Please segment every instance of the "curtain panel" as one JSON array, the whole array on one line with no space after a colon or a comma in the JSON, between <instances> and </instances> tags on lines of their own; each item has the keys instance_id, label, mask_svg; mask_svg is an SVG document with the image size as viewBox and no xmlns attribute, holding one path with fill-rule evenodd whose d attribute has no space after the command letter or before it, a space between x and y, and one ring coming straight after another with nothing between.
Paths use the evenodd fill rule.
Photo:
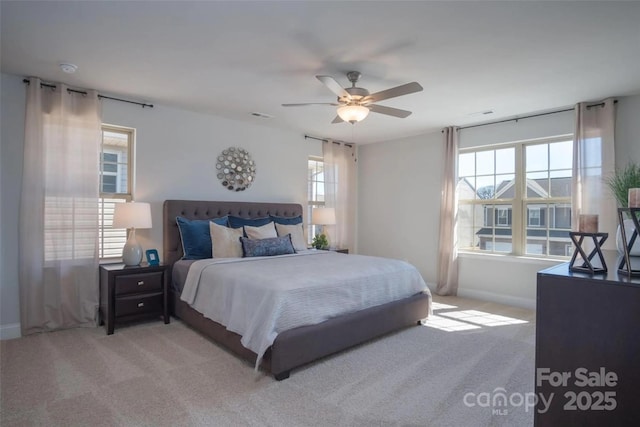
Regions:
<instances>
[{"instance_id":1,"label":"curtain panel","mask_svg":"<svg viewBox=\"0 0 640 427\"><path fill-rule=\"evenodd\" d=\"M614 99L608 98L600 104L586 103L580 103L575 106L575 126L573 156L572 209L572 230L577 231L579 214L597 214L599 218L599 232L607 232L611 236L615 236L617 221L616 201L606 185L606 179L612 175L615 169L614 133L615 129L615 110ZM604 244L604 249L615 249L615 239L609 238Z\"/></svg>"},{"instance_id":2,"label":"curtain panel","mask_svg":"<svg viewBox=\"0 0 640 427\"><path fill-rule=\"evenodd\" d=\"M325 207L335 208L336 224L327 226L327 233L332 247L355 249L356 183L356 145L348 145L330 141L323 143L323 154L325 185Z\"/></svg>"},{"instance_id":3,"label":"curtain panel","mask_svg":"<svg viewBox=\"0 0 640 427\"><path fill-rule=\"evenodd\" d=\"M442 180L442 190L440 212L438 267L436 293L440 295L457 295L458 283L458 257L456 232L457 218L457 173L458 151L458 129L454 127L443 128L444 158L444 168Z\"/></svg>"},{"instance_id":4,"label":"curtain panel","mask_svg":"<svg viewBox=\"0 0 640 427\"><path fill-rule=\"evenodd\" d=\"M95 326L99 299L97 242L98 238L99 159L101 135L101 112L97 92L88 90L86 95L69 92L65 85L59 84L54 88L41 88L41 79L31 78L27 90L24 151L24 162L20 205L19 270L21 324L22 335L80 326Z\"/></svg>"}]
</instances>

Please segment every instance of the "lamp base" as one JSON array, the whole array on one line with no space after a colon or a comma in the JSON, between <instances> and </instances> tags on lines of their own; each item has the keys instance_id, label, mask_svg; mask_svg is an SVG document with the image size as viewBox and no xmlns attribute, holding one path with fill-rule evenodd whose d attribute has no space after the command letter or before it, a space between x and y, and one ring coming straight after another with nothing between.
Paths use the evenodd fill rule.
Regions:
<instances>
[{"instance_id":1,"label":"lamp base","mask_svg":"<svg viewBox=\"0 0 640 427\"><path fill-rule=\"evenodd\" d=\"M140 264L142 260L143 252L141 245L137 241L135 235L135 229L133 229L130 234L129 238L124 246L122 256L124 264L128 266L136 266Z\"/></svg>"}]
</instances>

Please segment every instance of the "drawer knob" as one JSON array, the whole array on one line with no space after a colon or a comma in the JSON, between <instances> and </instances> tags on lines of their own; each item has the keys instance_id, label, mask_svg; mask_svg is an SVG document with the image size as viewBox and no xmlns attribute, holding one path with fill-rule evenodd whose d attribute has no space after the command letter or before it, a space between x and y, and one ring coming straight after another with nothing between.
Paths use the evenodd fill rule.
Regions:
<instances>
[{"instance_id":1,"label":"drawer knob","mask_svg":"<svg viewBox=\"0 0 640 427\"><path fill-rule=\"evenodd\" d=\"M144 281L142 280L140 281L139 282L138 280L137 285L140 286L144 285Z\"/></svg>"},{"instance_id":2,"label":"drawer knob","mask_svg":"<svg viewBox=\"0 0 640 427\"><path fill-rule=\"evenodd\" d=\"M137 305L139 308L144 307L144 302L139 302L141 303L137 303L139 304Z\"/></svg>"}]
</instances>

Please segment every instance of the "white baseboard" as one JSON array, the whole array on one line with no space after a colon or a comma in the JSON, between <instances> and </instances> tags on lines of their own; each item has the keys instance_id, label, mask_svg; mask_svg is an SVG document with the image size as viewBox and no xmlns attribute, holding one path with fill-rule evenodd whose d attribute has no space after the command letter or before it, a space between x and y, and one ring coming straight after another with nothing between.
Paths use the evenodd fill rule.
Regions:
<instances>
[{"instance_id":1,"label":"white baseboard","mask_svg":"<svg viewBox=\"0 0 640 427\"><path fill-rule=\"evenodd\" d=\"M506 295L493 293L491 292L477 290L458 288L458 296L466 298L476 299L478 300L494 302L507 305L535 310L536 306L536 301L531 299Z\"/></svg>"},{"instance_id":2,"label":"white baseboard","mask_svg":"<svg viewBox=\"0 0 640 427\"><path fill-rule=\"evenodd\" d=\"M0 325L0 340L4 340L17 338L21 338L21 331L19 323Z\"/></svg>"}]
</instances>

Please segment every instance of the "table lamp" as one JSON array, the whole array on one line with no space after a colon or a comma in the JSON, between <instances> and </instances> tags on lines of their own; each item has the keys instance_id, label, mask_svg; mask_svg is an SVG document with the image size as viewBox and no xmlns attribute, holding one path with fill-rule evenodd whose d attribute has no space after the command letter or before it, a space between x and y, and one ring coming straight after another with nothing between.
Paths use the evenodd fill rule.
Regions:
<instances>
[{"instance_id":1,"label":"table lamp","mask_svg":"<svg viewBox=\"0 0 640 427\"><path fill-rule=\"evenodd\" d=\"M312 212L312 224L317 225L322 225L322 230L320 235L325 235L327 237L327 241L329 241L328 235L325 231L325 226L330 225L335 225L336 221L335 208L320 207L322 208L314 208Z\"/></svg>"},{"instance_id":2,"label":"table lamp","mask_svg":"<svg viewBox=\"0 0 640 427\"><path fill-rule=\"evenodd\" d=\"M135 234L136 228L144 229L152 227L151 213L149 203L143 203L131 202L129 203L116 203L112 228L124 228L131 229L126 244L124 245L122 258L125 265L130 266L140 265L143 253L141 245L137 242Z\"/></svg>"}]
</instances>

